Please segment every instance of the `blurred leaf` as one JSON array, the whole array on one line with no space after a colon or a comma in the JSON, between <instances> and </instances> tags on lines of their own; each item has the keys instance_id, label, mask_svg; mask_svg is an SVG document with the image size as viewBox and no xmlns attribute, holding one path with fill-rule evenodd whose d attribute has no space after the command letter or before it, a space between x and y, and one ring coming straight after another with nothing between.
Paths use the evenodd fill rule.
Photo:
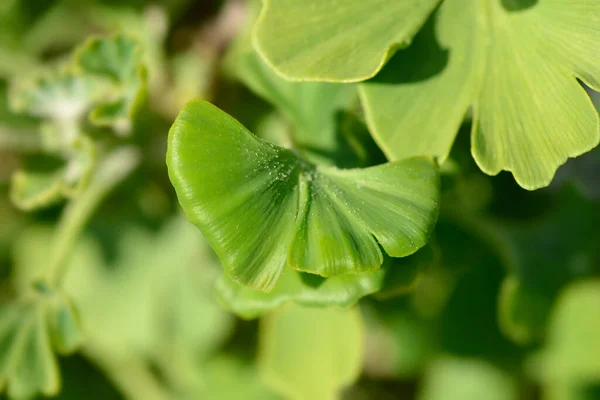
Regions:
<instances>
[{"instance_id":1,"label":"blurred leaf","mask_svg":"<svg viewBox=\"0 0 600 400\"><path fill-rule=\"evenodd\" d=\"M22 210L33 210L51 205L65 198L77 197L87 186L93 172L96 160L96 150L92 141L86 137L82 136L77 138L67 154L65 164L56 170L19 170L13 174L10 197L13 203Z\"/></svg>"},{"instance_id":2,"label":"blurred leaf","mask_svg":"<svg viewBox=\"0 0 600 400\"><path fill-rule=\"evenodd\" d=\"M116 98L105 104L97 106L92 112L90 116L91 121L96 124L114 126L117 131L128 131L130 122L135 112L143 99L146 81L146 70L142 62L142 49L136 41L125 35L118 35L107 39L94 39L90 40L76 51L74 58L74 63L81 71L94 77L112 83L116 89Z\"/></svg>"},{"instance_id":3,"label":"blurred leaf","mask_svg":"<svg viewBox=\"0 0 600 400\"><path fill-rule=\"evenodd\" d=\"M374 236L390 256L399 257L410 255L426 243L437 216L439 190L437 169L429 160L411 159L364 169L339 170L335 168L315 167L301 160L293 153L257 138L231 117L209 103L191 102L181 113L170 131L167 157L170 177L189 219L201 229L221 259L225 272L235 281L254 289L271 291L287 264L297 270L327 277L345 273L357 273L378 269L384 259Z\"/></svg>"},{"instance_id":4,"label":"blurred leaf","mask_svg":"<svg viewBox=\"0 0 600 400\"><path fill-rule=\"evenodd\" d=\"M111 366L145 363L148 359L174 390L187 393L196 390L202 378L200 370L202 364L228 336L231 328L231 316L221 309L212 298L210 288L217 273L211 251L195 227L179 216L170 221L155 235L138 227L122 227L115 260L106 266L96 241L82 240L74 253L65 283L66 289L81 311L82 323L93 345L92 354L101 351L101 362Z\"/></svg>"},{"instance_id":5,"label":"blurred leaf","mask_svg":"<svg viewBox=\"0 0 600 400\"><path fill-rule=\"evenodd\" d=\"M261 330L259 365L260 376L264 383L289 399L337 399L339 390L353 382L360 373L362 353L362 321L358 309L344 310L333 308L320 309L314 308L305 308L291 305L268 316L262 321Z\"/></svg>"},{"instance_id":6,"label":"blurred leaf","mask_svg":"<svg viewBox=\"0 0 600 400\"><path fill-rule=\"evenodd\" d=\"M6 385L9 397L17 399L33 397L37 392L48 396L55 395L60 390L60 379L58 366L53 349L60 353L65 354L72 352L81 344L82 337L73 308L62 294L43 287L32 297L3 305L0 311L0 389Z\"/></svg>"},{"instance_id":7,"label":"blurred leaf","mask_svg":"<svg viewBox=\"0 0 600 400\"><path fill-rule=\"evenodd\" d=\"M425 376L425 382L417 399L422 400L478 400L482 399L491 400L513 400L519 399L516 384L508 374L483 361L472 359L463 359L446 357L438 360L431 365Z\"/></svg>"},{"instance_id":8,"label":"blurred leaf","mask_svg":"<svg viewBox=\"0 0 600 400\"><path fill-rule=\"evenodd\" d=\"M49 72L44 75L30 79L24 79L18 82L10 93L11 106L14 111L44 118L54 121L60 128L67 129L76 124L92 105L106 97L108 87L89 76L73 72L67 69ZM59 132L67 138L72 140L73 132Z\"/></svg>"},{"instance_id":9,"label":"blurred leaf","mask_svg":"<svg viewBox=\"0 0 600 400\"><path fill-rule=\"evenodd\" d=\"M254 365L237 357L223 355L219 355L206 363L202 368L202 372L204 376L204 385L197 395L202 398L209 398L229 400L233 400L242 398L246 400L260 400L279 399L280 397L271 392L259 381L257 372Z\"/></svg>"},{"instance_id":10,"label":"blurred leaf","mask_svg":"<svg viewBox=\"0 0 600 400\"><path fill-rule=\"evenodd\" d=\"M406 46L421 26L438 1L434 0L382 0L367 2L357 0L347 1L342 4L335 2L288 0L266 0L256 31L256 43L258 49L271 65L287 78L293 80L313 80L347 82L368 79L377 73L397 48Z\"/></svg>"},{"instance_id":11,"label":"blurred leaf","mask_svg":"<svg viewBox=\"0 0 600 400\"><path fill-rule=\"evenodd\" d=\"M550 400L582 400L595 398L594 389L600 381L600 359L596 356L600 351L598 337L600 337L600 326L599 319L595 318L600 307L600 283L597 279L573 283L566 287L560 296L553 310L551 320L549 324L546 345L533 361L532 366L533 372L542 383L545 397Z\"/></svg>"}]
</instances>

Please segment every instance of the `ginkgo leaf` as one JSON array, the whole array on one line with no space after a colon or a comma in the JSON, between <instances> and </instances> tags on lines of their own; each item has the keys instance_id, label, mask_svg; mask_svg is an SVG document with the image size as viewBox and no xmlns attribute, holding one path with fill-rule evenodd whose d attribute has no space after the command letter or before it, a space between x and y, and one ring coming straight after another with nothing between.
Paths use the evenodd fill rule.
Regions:
<instances>
[{"instance_id":1,"label":"ginkgo leaf","mask_svg":"<svg viewBox=\"0 0 600 400\"><path fill-rule=\"evenodd\" d=\"M29 170L25 169L19 170L13 174L10 196L13 203L22 210L31 210L51 205L65 198L77 197L87 186L92 175L96 159L96 150L92 141L84 135L76 139L65 155L66 159L64 165L55 170Z\"/></svg>"},{"instance_id":2,"label":"ginkgo leaf","mask_svg":"<svg viewBox=\"0 0 600 400\"><path fill-rule=\"evenodd\" d=\"M365 296L376 293L376 298L387 298L408 292L414 285L422 269L426 268L433 262L431 249L429 245L410 256L398 259L386 258L381 269L357 274L346 274L325 278L297 271L291 268L285 268L278 282L270 292L266 292L249 288L237 283L223 274L217 279L215 287L217 299L227 309L246 319L256 318L267 312L290 302L309 307L326 307L330 306L349 307Z\"/></svg>"},{"instance_id":3,"label":"ginkgo leaf","mask_svg":"<svg viewBox=\"0 0 600 400\"><path fill-rule=\"evenodd\" d=\"M286 117L287 122L293 126L294 131L288 134L287 147L295 147L308 159L317 163L331 165L349 164L356 159L348 142L343 136L338 128L337 119L338 112L349 107L357 97L356 87L352 85L314 82L290 82L275 73L260 57L252 47L250 33L259 2L253 0L245 29L233 44L226 58L226 64L229 72L254 92L268 101Z\"/></svg>"},{"instance_id":4,"label":"ginkgo leaf","mask_svg":"<svg viewBox=\"0 0 600 400\"><path fill-rule=\"evenodd\" d=\"M347 307L357 302L357 300L366 295L377 292L381 286L382 279L385 274L384 269L358 274L347 274L326 278L297 271L291 268L286 268L275 286L270 292L266 292L245 287L233 281L224 274L220 276L216 284L216 290L217 298L224 307L247 319L255 318L267 311L278 307L288 302L292 302L309 307L315 307L334 306Z\"/></svg>"},{"instance_id":5,"label":"ginkgo leaf","mask_svg":"<svg viewBox=\"0 0 600 400\"><path fill-rule=\"evenodd\" d=\"M600 119L577 79L600 91L600 57L596 50L600 45L600 27L595 17L600 11L600 5L594 0L562 1L492 1L444 0L409 48L397 52L381 73L361 87L363 103L371 130L384 151L393 160L419 155L432 155L444 160L447 156L460 123L471 106L473 110L472 153L480 168L492 176L503 170L510 171L521 186L530 190L548 186L557 168L567 160L590 150L600 142ZM395 35L414 31L412 22L419 22L437 2L415 2L408 0L354 1L342 6L336 2L306 2L298 0L265 1L262 17L256 28L256 46L270 63L288 78L345 82L369 79L390 56L389 45ZM409 7L418 11L419 18L407 20Z\"/></svg>"},{"instance_id":6,"label":"ginkgo leaf","mask_svg":"<svg viewBox=\"0 0 600 400\"><path fill-rule=\"evenodd\" d=\"M76 52L74 58L74 65L84 73L105 80L114 86L116 93L116 98L105 104L97 106L91 113L90 118L92 122L101 125L109 125L114 126L118 129L124 125L127 127L128 122L132 117L143 99L147 77L146 69L143 62L141 46L133 39L125 35L118 35L111 38L105 38L91 39Z\"/></svg>"},{"instance_id":7,"label":"ginkgo leaf","mask_svg":"<svg viewBox=\"0 0 600 400\"><path fill-rule=\"evenodd\" d=\"M285 266L326 277L346 273L358 273L378 269L384 260L379 245L392 257L402 257L413 253L426 243L438 214L439 178L435 165L422 157L362 169L339 170L333 167L314 166L298 158L293 152L273 145L255 137L233 118L207 102L190 102L179 115L170 132L167 159L170 177L188 219L199 227L220 258L227 275L237 282L252 288L268 291L274 287Z\"/></svg>"},{"instance_id":8,"label":"ginkgo leaf","mask_svg":"<svg viewBox=\"0 0 600 400\"><path fill-rule=\"evenodd\" d=\"M79 121L93 105L107 95L108 86L87 75L76 73L68 69L56 71L51 71L41 76L20 81L13 86L9 99L13 111L40 117L56 122L61 128L66 124L73 124ZM66 131L60 133L67 135Z\"/></svg>"},{"instance_id":9,"label":"ginkgo leaf","mask_svg":"<svg viewBox=\"0 0 600 400\"><path fill-rule=\"evenodd\" d=\"M41 289L30 298L5 304L0 308L0 390L6 388L10 398L30 398L39 393L48 396L56 395L60 388L60 375L54 349L63 354L71 353L80 345L82 336L72 307L60 293L45 289Z\"/></svg>"},{"instance_id":10,"label":"ginkgo leaf","mask_svg":"<svg viewBox=\"0 0 600 400\"><path fill-rule=\"evenodd\" d=\"M593 16L600 11L600 6L596 1L580 0L568 3L560 0L540 1L531 6L514 9L501 2L474 2L462 0L448 0L443 2L438 11L410 48L397 54L380 75L362 87L362 97L372 131L385 152L393 159L417 155L433 155L442 160L446 158L460 123L469 107L473 106L472 153L481 170L493 176L503 170L511 171L520 186L531 190L546 186L550 183L557 168L569 158L583 154L597 145L600 139L600 125L598 116L578 79L595 89L600 89L600 58L595 50L600 44L599 26Z\"/></svg>"},{"instance_id":11,"label":"ginkgo leaf","mask_svg":"<svg viewBox=\"0 0 600 400\"><path fill-rule=\"evenodd\" d=\"M345 82L363 80L374 76L397 48L406 46L424 22L439 0L380 0L362 1L358 0L334 1L308 0L265 0L255 33L257 48L274 68L290 80L312 80Z\"/></svg>"},{"instance_id":12,"label":"ginkgo leaf","mask_svg":"<svg viewBox=\"0 0 600 400\"><path fill-rule=\"evenodd\" d=\"M358 309L343 310L334 308L306 308L290 305L266 317L260 323L259 374L263 382L289 399L321 399L325 400L338 398L338 393L343 387L351 384L359 375L362 357L363 329L362 320Z\"/></svg>"},{"instance_id":13,"label":"ginkgo leaf","mask_svg":"<svg viewBox=\"0 0 600 400\"><path fill-rule=\"evenodd\" d=\"M479 14L479 2L466 2L452 0L444 2L415 38L410 47L397 53L377 76L362 86L360 91L367 119L374 137L389 158L396 159L425 154L436 156L443 162L449 153L455 136L476 93L482 62L482 18Z\"/></svg>"}]
</instances>

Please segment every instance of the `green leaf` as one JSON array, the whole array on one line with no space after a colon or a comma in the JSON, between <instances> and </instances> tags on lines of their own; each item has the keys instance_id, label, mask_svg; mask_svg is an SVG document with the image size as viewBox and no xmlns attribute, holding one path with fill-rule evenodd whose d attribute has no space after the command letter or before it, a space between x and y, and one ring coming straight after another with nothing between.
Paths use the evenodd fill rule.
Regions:
<instances>
[{"instance_id":1,"label":"green leaf","mask_svg":"<svg viewBox=\"0 0 600 400\"><path fill-rule=\"evenodd\" d=\"M480 2L450 0L443 3L421 30L410 47L399 52L374 79L360 87L367 120L375 139L390 159L400 159L417 155L433 155L444 161L448 155L456 134L478 89L479 76L481 72L483 51L480 47L485 32L481 26L484 22L480 12Z\"/></svg>"},{"instance_id":2,"label":"green leaf","mask_svg":"<svg viewBox=\"0 0 600 400\"><path fill-rule=\"evenodd\" d=\"M29 170L25 169L19 170L13 174L10 197L13 203L22 210L33 210L51 205L65 198L72 198L78 196L87 186L92 175L96 160L96 150L93 143L89 138L82 136L77 138L66 154L66 160L63 166L55 170Z\"/></svg>"},{"instance_id":3,"label":"green leaf","mask_svg":"<svg viewBox=\"0 0 600 400\"><path fill-rule=\"evenodd\" d=\"M598 3L590 0L579 0L567 3L559 0L541 1L528 5L517 2L517 7L509 7L511 3L498 1L473 2L466 0L446 0L440 7L410 48L398 53L379 76L362 87L362 95L370 127L385 153L393 159L416 155L433 155L442 160L446 158L460 123L469 107L473 106L472 153L481 170L493 176L502 170L511 171L520 186L531 190L546 186L551 182L557 168L569 158L584 154L600 142L600 126L598 115L576 77L593 88L600 89L600 58L595 50L600 44L599 27L594 17L600 10Z\"/></svg>"},{"instance_id":4,"label":"green leaf","mask_svg":"<svg viewBox=\"0 0 600 400\"><path fill-rule=\"evenodd\" d=\"M600 359L596 356L600 350L599 343L597 339L600 335L600 327L599 320L595 317L600 306L600 281L591 279L571 284L562 292L553 310L548 332L545 348L532 360L533 372L543 385L544 392L554 394L556 399L594 399L591 392L589 397L583 396L587 388L592 389L600 380Z\"/></svg>"},{"instance_id":5,"label":"green leaf","mask_svg":"<svg viewBox=\"0 0 600 400\"><path fill-rule=\"evenodd\" d=\"M266 0L255 32L257 49L276 70L290 80L312 80L345 82L365 80L376 74L397 48L406 46L437 4L439 0L375 0L367 2L358 0L349 0L344 2L312 0Z\"/></svg>"},{"instance_id":6,"label":"green leaf","mask_svg":"<svg viewBox=\"0 0 600 400\"><path fill-rule=\"evenodd\" d=\"M291 268L285 268L278 282L270 292L255 290L238 284L224 274L220 276L215 285L217 299L227 309L246 319L256 318L266 312L277 308L289 302L308 307L325 307L330 306L349 307L365 296L376 293L377 298L389 298L400 294L404 294L412 288L417 280L422 269L427 267L433 262L432 251L429 245L412 255L399 259L386 258L381 269L357 274L345 274L327 278L322 277L297 271Z\"/></svg>"},{"instance_id":7,"label":"green leaf","mask_svg":"<svg viewBox=\"0 0 600 400\"><path fill-rule=\"evenodd\" d=\"M432 364L426 374L424 385L418 397L419 400L478 400L482 399L497 400L515 400L519 398L516 384L509 375L484 361L446 357L438 360Z\"/></svg>"},{"instance_id":8,"label":"green leaf","mask_svg":"<svg viewBox=\"0 0 600 400\"><path fill-rule=\"evenodd\" d=\"M73 352L81 342L81 333L72 307L63 308L58 316L56 306L61 303L66 305L66 298L61 294L48 289L42 289L31 298L4 304L0 310L0 391L6 387L10 398L30 398L39 393L48 396L56 395L60 389L60 374L53 348L60 352ZM69 320L68 327L64 323ZM57 316L61 321L56 320Z\"/></svg>"},{"instance_id":9,"label":"green leaf","mask_svg":"<svg viewBox=\"0 0 600 400\"><path fill-rule=\"evenodd\" d=\"M206 363L202 368L202 373L205 378L205 382L204 386L200 392L196 394L196 398L233 399L239 398L241 394L245 400L273 400L282 398L267 389L259 380L255 365L238 357L234 357L230 355L220 354Z\"/></svg>"},{"instance_id":10,"label":"green leaf","mask_svg":"<svg viewBox=\"0 0 600 400\"><path fill-rule=\"evenodd\" d=\"M226 58L226 64L230 72L258 95L268 101L282 113L294 129L292 133L283 131L286 137L282 141L282 146L296 148L311 161L322 164L344 166L356 163L356 155L339 128L338 113L347 108L357 99L356 86L328 83L290 82L278 75L265 63L251 46L250 28L255 18L251 15L246 24L246 28L233 44ZM255 9L258 2L253 2L251 12L256 13Z\"/></svg>"},{"instance_id":11,"label":"green leaf","mask_svg":"<svg viewBox=\"0 0 600 400\"><path fill-rule=\"evenodd\" d=\"M67 297L61 294L58 294L49 301L49 320L50 334L53 342L58 353L65 355L72 354L83 342L84 338L81 331L78 313Z\"/></svg>"},{"instance_id":12,"label":"green leaf","mask_svg":"<svg viewBox=\"0 0 600 400\"><path fill-rule=\"evenodd\" d=\"M320 309L289 306L270 315L261 321L260 336L259 373L263 382L289 399L337 399L339 390L348 385L358 378L361 369L363 329L360 313L357 309L343 310L332 308Z\"/></svg>"},{"instance_id":13,"label":"green leaf","mask_svg":"<svg viewBox=\"0 0 600 400\"><path fill-rule=\"evenodd\" d=\"M392 257L402 257L413 253L426 243L437 218L439 190L437 169L432 162L418 158L361 169L340 170L330 167L315 167L301 160L292 152L275 146L255 137L234 119L209 103L191 101L180 114L170 132L167 159L170 177L187 217L201 230L222 261L225 272L235 281L251 288L268 291L274 287L286 264L297 270L327 277L345 273L359 273L379 268L383 260L379 245Z\"/></svg>"},{"instance_id":14,"label":"green leaf","mask_svg":"<svg viewBox=\"0 0 600 400\"><path fill-rule=\"evenodd\" d=\"M67 69L56 71L50 71L38 77L19 81L13 87L10 93L10 101L13 111L40 117L54 121L61 127L65 124L77 122L90 108L94 103L102 99L107 93L107 87L94 80L92 77L76 73Z\"/></svg>"},{"instance_id":15,"label":"green leaf","mask_svg":"<svg viewBox=\"0 0 600 400\"><path fill-rule=\"evenodd\" d=\"M290 268L286 268L274 288L269 293L245 287L233 281L223 274L216 283L216 291L217 297L224 307L247 319L255 318L288 302L293 302L305 306L319 307L328 306L334 306L348 307L357 302L361 297L379 291L384 273L384 269L353 275L348 274L325 278L297 271Z\"/></svg>"},{"instance_id":16,"label":"green leaf","mask_svg":"<svg viewBox=\"0 0 600 400\"><path fill-rule=\"evenodd\" d=\"M231 318L214 300L210 289L217 274L214 256L196 228L181 216L169 220L156 235L140 227L126 225L119 228L119 242L113 262L107 265L97 242L84 237L75 249L65 280L65 290L80 310L82 323L94 343L110 352L110 356L117 359L128 359L139 356L150 357L162 368L170 368L183 380L196 372L198 360L205 358L226 338L231 327Z\"/></svg>"},{"instance_id":17,"label":"green leaf","mask_svg":"<svg viewBox=\"0 0 600 400\"><path fill-rule=\"evenodd\" d=\"M90 40L76 51L74 58L74 63L78 69L85 73L113 84L115 88L115 98L108 103L97 106L90 115L90 120L99 125L114 126L117 130L124 129L128 130L131 119L143 100L147 76L146 70L143 64L141 47L136 41L125 35L118 35L111 38L99 38Z\"/></svg>"}]
</instances>

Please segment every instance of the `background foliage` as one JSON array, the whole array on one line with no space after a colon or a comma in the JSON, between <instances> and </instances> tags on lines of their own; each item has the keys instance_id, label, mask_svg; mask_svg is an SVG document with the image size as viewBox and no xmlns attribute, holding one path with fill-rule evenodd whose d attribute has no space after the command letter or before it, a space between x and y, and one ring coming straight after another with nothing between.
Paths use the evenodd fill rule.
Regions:
<instances>
[{"instance_id":1,"label":"background foliage","mask_svg":"<svg viewBox=\"0 0 600 400\"><path fill-rule=\"evenodd\" d=\"M445 399L600 399L600 152L594 149L554 171L566 158L592 149L598 142L598 116L587 97L599 105L598 45L600 4L597 0L481 1L365 1L269 0L258 2L203 0L3 0L0 5L0 391L7 398L114 399ZM264 254L285 254L327 228L344 241L351 225L357 237L374 235L382 243L400 213L417 209L410 220L424 219L425 232L407 239L409 250L363 246L339 251L357 259L355 273L322 277L285 266L267 293L261 284L242 286L223 258L241 248L252 256L265 240L250 228L257 221L247 213L235 221L247 237L259 238L244 250L237 239L221 250L185 218L168 174L179 192L187 188L166 166L168 131L181 110L202 104L205 119L234 137L223 152L214 152L210 140L184 143L193 164L200 145L215 159L192 171L182 166L183 179L209 181L216 190L192 192L218 211L227 204L213 194L226 182L232 182L227 195L250 204L257 198L242 191L244 179L226 168L232 159L256 161L279 145L286 149L274 168L261 170L253 182L269 182L275 168L312 165L319 171L309 179L329 179L348 194L347 209L359 208L379 222L375 231L352 215L342 227L326 199L314 200L293 246L274 230ZM401 165L427 171L413 188L410 177L402 185L436 200L430 203L418 201L394 214L383 200L369 196L369 182L387 183L389 169ZM431 161L393 161L425 154L440 162L439 179ZM234 144L255 142L254 155L240 157ZM318 259L327 265L329 254L295 254L297 260ZM191 221L204 228L214 222L195 218L181 201ZM381 196L399 203L405 193L395 191ZM201 103L184 104L193 99L209 100L224 111ZM376 258L379 269L362 268ZM323 35L342 38L322 44ZM192 111L188 130L198 126ZM321 17L328 22L307 30ZM511 60L523 56L520 70Z\"/></svg>"}]
</instances>

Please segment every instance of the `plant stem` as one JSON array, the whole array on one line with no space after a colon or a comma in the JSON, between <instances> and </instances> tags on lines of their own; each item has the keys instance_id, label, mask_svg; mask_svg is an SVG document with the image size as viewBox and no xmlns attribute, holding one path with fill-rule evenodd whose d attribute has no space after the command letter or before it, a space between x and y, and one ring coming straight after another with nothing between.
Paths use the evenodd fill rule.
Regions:
<instances>
[{"instance_id":1,"label":"plant stem","mask_svg":"<svg viewBox=\"0 0 600 400\"><path fill-rule=\"evenodd\" d=\"M82 230L101 202L107 194L127 177L137 166L140 160L139 152L134 147L122 147L107 155L98 167L88 187L80 197L72 201L65 209L58 224L54 237L53 251L46 275L47 282L53 286L58 284L65 273L64 269L73 248Z\"/></svg>"}]
</instances>

